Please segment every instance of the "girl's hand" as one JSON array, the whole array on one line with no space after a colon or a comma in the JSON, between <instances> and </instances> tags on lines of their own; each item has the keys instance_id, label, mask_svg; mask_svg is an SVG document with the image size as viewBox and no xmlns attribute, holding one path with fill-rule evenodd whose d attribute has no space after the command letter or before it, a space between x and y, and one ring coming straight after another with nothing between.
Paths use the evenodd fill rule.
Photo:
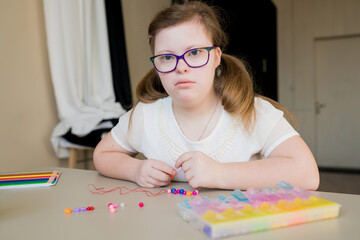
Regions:
<instances>
[{"instance_id":1,"label":"girl's hand","mask_svg":"<svg viewBox=\"0 0 360 240\"><path fill-rule=\"evenodd\" d=\"M142 160L138 168L138 170L135 178L135 182L142 187L151 188L155 187L159 187L168 185L171 181L171 175L174 176L176 175L176 170L162 161L152 159L148 159L146 160Z\"/></svg>"},{"instance_id":2,"label":"girl's hand","mask_svg":"<svg viewBox=\"0 0 360 240\"><path fill-rule=\"evenodd\" d=\"M215 185L217 180L217 176L218 176L221 170L221 164L208 156L202 152L196 151L188 152L181 155L177 160L175 166L177 168L181 167L184 172L184 178L188 181L190 186L194 188L203 187L216 187Z\"/></svg>"}]
</instances>

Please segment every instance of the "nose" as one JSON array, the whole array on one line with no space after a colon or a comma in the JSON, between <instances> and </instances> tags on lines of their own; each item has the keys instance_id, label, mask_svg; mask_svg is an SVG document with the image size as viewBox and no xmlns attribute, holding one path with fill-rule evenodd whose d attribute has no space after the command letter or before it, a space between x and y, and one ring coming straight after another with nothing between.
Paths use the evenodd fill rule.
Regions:
<instances>
[{"instance_id":1,"label":"nose","mask_svg":"<svg viewBox=\"0 0 360 240\"><path fill-rule=\"evenodd\" d=\"M177 64L176 71L179 72L188 72L190 68L187 63L186 63L184 59L179 59Z\"/></svg>"}]
</instances>

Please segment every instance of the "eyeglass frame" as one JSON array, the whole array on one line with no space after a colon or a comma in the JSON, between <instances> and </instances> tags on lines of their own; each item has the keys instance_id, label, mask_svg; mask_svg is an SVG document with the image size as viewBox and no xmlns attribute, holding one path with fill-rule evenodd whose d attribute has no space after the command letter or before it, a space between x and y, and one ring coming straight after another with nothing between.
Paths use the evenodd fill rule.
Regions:
<instances>
[{"instance_id":1,"label":"eyeglass frame","mask_svg":"<svg viewBox=\"0 0 360 240\"><path fill-rule=\"evenodd\" d=\"M204 66L207 65L208 62L210 57L210 51L213 49L217 48L217 46L213 46L211 47L203 47L190 49L186 51L181 55L179 56L174 54L168 53L161 54L150 57L150 60L153 64L156 70L161 73L168 73L174 71L177 67L178 63L180 59L183 59L186 64L191 68L199 68ZM208 57L206 63L200 66L195 66L197 67L190 66L188 62L186 61L184 57L186 53L187 53L198 49L206 49L208 52ZM168 71L161 71L157 68L155 64L154 59L159 56L163 56L164 55L170 55L176 57L176 62L175 66L172 70Z\"/></svg>"}]
</instances>

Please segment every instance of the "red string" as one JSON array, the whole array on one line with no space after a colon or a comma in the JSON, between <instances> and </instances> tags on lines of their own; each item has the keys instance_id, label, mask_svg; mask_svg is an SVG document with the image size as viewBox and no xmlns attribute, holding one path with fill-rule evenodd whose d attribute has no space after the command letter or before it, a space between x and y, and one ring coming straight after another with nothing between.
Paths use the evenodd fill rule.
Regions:
<instances>
[{"instance_id":1,"label":"red string","mask_svg":"<svg viewBox=\"0 0 360 240\"><path fill-rule=\"evenodd\" d=\"M118 190L120 190L120 195L123 195L128 194L132 192L141 192L145 193L148 197L154 197L167 193L167 190L163 189L162 188L159 192L155 193L152 192L139 187L132 189L130 189L126 187L118 187L108 190L104 190L104 188L98 188L93 184L89 184L88 186L88 190L93 194L97 194L101 195L105 194ZM93 186L94 190L90 189L91 186L92 188Z\"/></svg>"}]
</instances>

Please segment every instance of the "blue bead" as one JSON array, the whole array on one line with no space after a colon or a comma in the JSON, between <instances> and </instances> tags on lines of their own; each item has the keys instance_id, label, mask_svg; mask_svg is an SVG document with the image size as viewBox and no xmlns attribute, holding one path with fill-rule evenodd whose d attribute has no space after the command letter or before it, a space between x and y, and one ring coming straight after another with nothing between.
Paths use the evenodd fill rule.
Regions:
<instances>
[{"instance_id":1,"label":"blue bead","mask_svg":"<svg viewBox=\"0 0 360 240\"><path fill-rule=\"evenodd\" d=\"M183 194L184 190L182 189L178 192L181 194Z\"/></svg>"},{"instance_id":2,"label":"blue bead","mask_svg":"<svg viewBox=\"0 0 360 240\"><path fill-rule=\"evenodd\" d=\"M176 189L174 188L172 188L171 191L173 193L175 193Z\"/></svg>"}]
</instances>

